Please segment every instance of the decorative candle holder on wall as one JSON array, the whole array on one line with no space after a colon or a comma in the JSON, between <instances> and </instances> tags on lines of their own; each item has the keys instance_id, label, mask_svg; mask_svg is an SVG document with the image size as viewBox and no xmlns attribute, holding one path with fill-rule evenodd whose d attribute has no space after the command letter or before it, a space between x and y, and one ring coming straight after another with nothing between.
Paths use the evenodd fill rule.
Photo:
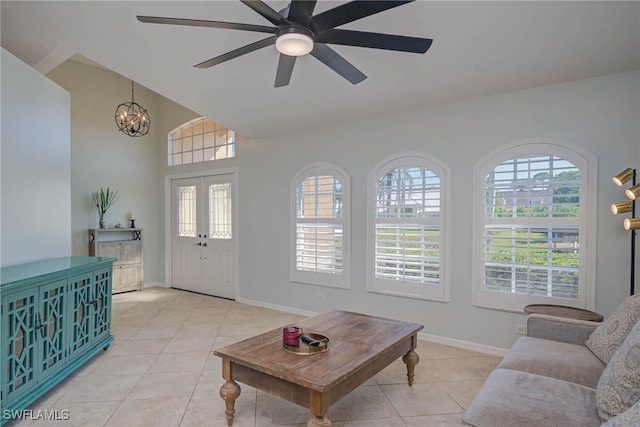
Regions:
<instances>
[{"instance_id":1,"label":"decorative candle holder on wall","mask_svg":"<svg viewBox=\"0 0 640 427\"><path fill-rule=\"evenodd\" d=\"M128 214L128 218L130 222L130 228L135 228L135 222L136 218L135 213L132 212Z\"/></svg>"},{"instance_id":2,"label":"decorative candle holder on wall","mask_svg":"<svg viewBox=\"0 0 640 427\"><path fill-rule=\"evenodd\" d=\"M640 218L636 218L636 199L640 197L640 184L636 184L636 169L628 168L613 177L613 181L617 186L622 186L631 180L632 186L625 191L626 196L631 200L629 201L611 204L611 212L615 215L631 212L631 217L624 220L623 225L626 230L631 230L631 242L630 295L635 294L635 250L636 230L640 229Z\"/></svg>"}]
</instances>

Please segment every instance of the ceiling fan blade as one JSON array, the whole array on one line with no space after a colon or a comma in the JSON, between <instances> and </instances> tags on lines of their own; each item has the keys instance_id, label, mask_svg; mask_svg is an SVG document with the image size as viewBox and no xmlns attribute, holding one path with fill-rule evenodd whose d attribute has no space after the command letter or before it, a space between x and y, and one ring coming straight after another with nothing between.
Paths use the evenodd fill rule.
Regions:
<instances>
[{"instance_id":1,"label":"ceiling fan blade","mask_svg":"<svg viewBox=\"0 0 640 427\"><path fill-rule=\"evenodd\" d=\"M316 0L292 0L289 7L288 19L294 22L304 26L308 26L311 20L315 6L317 2Z\"/></svg>"},{"instance_id":2,"label":"ceiling fan blade","mask_svg":"<svg viewBox=\"0 0 640 427\"><path fill-rule=\"evenodd\" d=\"M324 44L316 43L313 50L310 54L323 63L350 82L355 85L361 82L368 77L328 46Z\"/></svg>"},{"instance_id":3,"label":"ceiling fan blade","mask_svg":"<svg viewBox=\"0 0 640 427\"><path fill-rule=\"evenodd\" d=\"M353 46L416 53L425 53L430 47L432 43L432 39L394 35L348 30L332 29L316 35L315 42Z\"/></svg>"},{"instance_id":4,"label":"ceiling fan blade","mask_svg":"<svg viewBox=\"0 0 640 427\"><path fill-rule=\"evenodd\" d=\"M288 25L289 23L285 18L276 11L269 6L263 2L259 0L241 0L242 4L243 3L252 9L275 25Z\"/></svg>"},{"instance_id":5,"label":"ceiling fan blade","mask_svg":"<svg viewBox=\"0 0 640 427\"><path fill-rule=\"evenodd\" d=\"M278 28L258 25L228 22L187 19L147 16L136 16L139 21L144 23L163 24L199 27L203 27L240 30L267 33L275 33Z\"/></svg>"},{"instance_id":6,"label":"ceiling fan blade","mask_svg":"<svg viewBox=\"0 0 640 427\"><path fill-rule=\"evenodd\" d=\"M316 34L328 29L337 27L356 20L414 1L415 0L391 1L362 1L353 1L336 7L321 13L313 17L310 22L311 28Z\"/></svg>"},{"instance_id":7,"label":"ceiling fan blade","mask_svg":"<svg viewBox=\"0 0 640 427\"><path fill-rule=\"evenodd\" d=\"M289 84L295 63L297 57L280 54L274 88L286 86Z\"/></svg>"},{"instance_id":8,"label":"ceiling fan blade","mask_svg":"<svg viewBox=\"0 0 640 427\"><path fill-rule=\"evenodd\" d=\"M275 35L270 37L266 38L234 50L221 55L198 64L194 65L195 69L196 68L206 69L248 53L252 52L265 47L271 45L275 43Z\"/></svg>"}]
</instances>

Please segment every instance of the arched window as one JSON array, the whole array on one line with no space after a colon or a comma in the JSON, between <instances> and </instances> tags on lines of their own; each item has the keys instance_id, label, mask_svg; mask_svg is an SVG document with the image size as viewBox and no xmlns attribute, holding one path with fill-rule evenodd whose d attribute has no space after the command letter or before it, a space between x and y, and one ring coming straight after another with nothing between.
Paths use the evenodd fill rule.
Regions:
<instances>
[{"instance_id":1,"label":"arched window","mask_svg":"<svg viewBox=\"0 0 640 427\"><path fill-rule=\"evenodd\" d=\"M399 157L383 163L368 176L369 198L368 290L375 292L408 297L448 301L449 297L446 232L448 195L448 172L445 166L426 156L419 154Z\"/></svg>"},{"instance_id":2,"label":"arched window","mask_svg":"<svg viewBox=\"0 0 640 427\"><path fill-rule=\"evenodd\" d=\"M349 176L341 168L329 163L316 163L298 172L291 182L292 214L293 219L291 277L292 281L345 288L349 288L349 258L350 242L349 219Z\"/></svg>"},{"instance_id":3,"label":"arched window","mask_svg":"<svg viewBox=\"0 0 640 427\"><path fill-rule=\"evenodd\" d=\"M168 166L188 164L235 157L235 144L236 136L235 132L205 117L201 117L187 122L173 130L168 135Z\"/></svg>"},{"instance_id":4,"label":"arched window","mask_svg":"<svg viewBox=\"0 0 640 427\"><path fill-rule=\"evenodd\" d=\"M475 261L474 304L522 312L523 305L535 303L552 303L593 309L594 286L595 208L596 157L573 145L561 142L545 143L533 142L513 146L490 156L476 168L476 193L475 214L476 220L474 254Z\"/></svg>"}]
</instances>

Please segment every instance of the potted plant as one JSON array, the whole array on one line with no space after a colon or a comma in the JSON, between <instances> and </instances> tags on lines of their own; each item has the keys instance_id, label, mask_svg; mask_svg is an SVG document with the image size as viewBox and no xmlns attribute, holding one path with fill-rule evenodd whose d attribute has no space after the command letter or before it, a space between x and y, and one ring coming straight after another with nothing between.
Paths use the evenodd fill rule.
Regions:
<instances>
[{"instance_id":1,"label":"potted plant","mask_svg":"<svg viewBox=\"0 0 640 427\"><path fill-rule=\"evenodd\" d=\"M111 191L109 187L105 190L101 188L99 191L92 194L95 203L98 210L99 216L99 228L105 228L105 222L104 217L107 211L113 204L116 201L117 197L118 190Z\"/></svg>"}]
</instances>

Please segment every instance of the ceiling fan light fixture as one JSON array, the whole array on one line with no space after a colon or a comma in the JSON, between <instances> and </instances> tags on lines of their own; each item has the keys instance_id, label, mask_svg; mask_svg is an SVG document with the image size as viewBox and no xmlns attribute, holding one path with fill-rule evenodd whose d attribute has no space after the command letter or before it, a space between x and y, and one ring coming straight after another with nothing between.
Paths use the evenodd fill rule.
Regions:
<instances>
[{"instance_id":1,"label":"ceiling fan light fixture","mask_svg":"<svg viewBox=\"0 0 640 427\"><path fill-rule=\"evenodd\" d=\"M308 54L313 50L314 44L313 38L306 34L299 32L287 32L277 36L276 43L275 41L276 49L282 54L290 56L300 56Z\"/></svg>"},{"instance_id":2,"label":"ceiling fan light fixture","mask_svg":"<svg viewBox=\"0 0 640 427\"><path fill-rule=\"evenodd\" d=\"M374 49L423 54L430 48L433 39L336 28L414 1L384 1L374 0L350 1L319 13L313 14L317 0L287 0L288 6L278 12L262 0L240 1L273 25L269 26L233 22L137 15L137 19L144 23L238 30L259 33L266 33L270 36L248 44L194 65L197 69L205 69L275 44L279 57L274 88L283 87L289 84L297 57L309 54L353 85L358 84L368 77L328 45L333 44Z\"/></svg>"}]
</instances>

